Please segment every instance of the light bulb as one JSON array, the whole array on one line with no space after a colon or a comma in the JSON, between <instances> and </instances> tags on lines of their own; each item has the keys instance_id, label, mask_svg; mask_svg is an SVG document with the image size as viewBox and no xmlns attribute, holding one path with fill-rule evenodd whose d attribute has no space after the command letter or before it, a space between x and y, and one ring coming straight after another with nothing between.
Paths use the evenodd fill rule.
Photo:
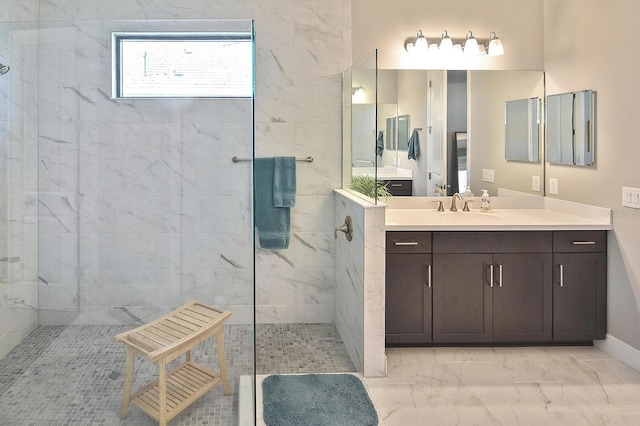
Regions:
<instances>
[{"instance_id":1,"label":"light bulb","mask_svg":"<svg viewBox=\"0 0 640 426\"><path fill-rule=\"evenodd\" d=\"M417 34L417 37L415 43L415 49L421 52L426 52L428 49L428 43L427 39L423 35L421 30L419 30Z\"/></svg>"},{"instance_id":2,"label":"light bulb","mask_svg":"<svg viewBox=\"0 0 640 426\"><path fill-rule=\"evenodd\" d=\"M467 34L466 39L464 46L464 53L465 53L469 55L476 55L479 53L477 40L476 39L473 35L471 31L470 30Z\"/></svg>"},{"instance_id":3,"label":"light bulb","mask_svg":"<svg viewBox=\"0 0 640 426\"><path fill-rule=\"evenodd\" d=\"M448 35L446 30L442 32L442 37L440 42L439 49L444 51L449 50L453 48L453 43L451 39Z\"/></svg>"},{"instance_id":4,"label":"light bulb","mask_svg":"<svg viewBox=\"0 0 640 426\"><path fill-rule=\"evenodd\" d=\"M504 49L501 40L496 36L495 32L491 32L489 40L488 53L488 55L493 56L503 55L504 53Z\"/></svg>"}]
</instances>

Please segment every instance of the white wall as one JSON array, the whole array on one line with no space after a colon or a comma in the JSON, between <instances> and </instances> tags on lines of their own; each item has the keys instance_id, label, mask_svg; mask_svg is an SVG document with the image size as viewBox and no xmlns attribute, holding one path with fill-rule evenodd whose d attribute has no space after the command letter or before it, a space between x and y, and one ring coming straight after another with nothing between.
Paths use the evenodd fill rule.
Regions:
<instances>
[{"instance_id":1,"label":"white wall","mask_svg":"<svg viewBox=\"0 0 640 426\"><path fill-rule=\"evenodd\" d=\"M375 48L380 49L380 67L388 68L439 67L438 61L419 64L409 60L402 47L407 38L414 37L417 30L421 28L427 37L437 35L445 28L452 34L463 34L472 29L477 36L494 30L502 40L506 51L505 55L488 63L444 64L448 68L545 70L547 94L587 89L596 90L596 165L590 168L546 166L546 178L559 178L559 198L611 208L614 214L614 231L610 233L608 274L609 308L608 327L609 333L636 348L640 348L640 334L636 331L640 320L640 228L640 211L621 207L621 186L640 187L637 159L640 155L640 145L634 142L637 118L640 114L640 106L637 101L640 96L636 70L640 68L640 58L637 45L633 43L640 16L640 3L634 0L543 0L524 2L500 0L479 3L471 0L457 0L424 3L418 0L402 0L391 2L380 0L353 0L353 57L359 58Z\"/></svg>"},{"instance_id":2,"label":"white wall","mask_svg":"<svg viewBox=\"0 0 640 426\"><path fill-rule=\"evenodd\" d=\"M596 161L594 167L577 167L546 165L546 178L559 178L559 198L610 208L613 212L613 232L609 232L608 257L608 333L640 350L640 334L637 329L640 322L640 218L640 211L621 206L621 186L640 187L640 177L637 160L640 156L640 146L637 142L637 125L640 114L640 88L637 71L640 67L640 48L632 41L637 37L640 18L640 3L634 0L613 0L605 2L594 0L544 0L545 42L545 64L547 95L592 88L596 93ZM584 34L588 34L588 42L584 43Z\"/></svg>"},{"instance_id":3,"label":"white wall","mask_svg":"<svg viewBox=\"0 0 640 426\"><path fill-rule=\"evenodd\" d=\"M126 1L4 1L0 21L21 19L48 23L48 29L40 33L42 67L39 77L41 111L39 115L41 209L40 286L41 324L76 324L131 323L148 318L194 297L233 310L233 321L248 322L253 318L253 262L251 200L251 163L231 163L231 156L252 156L251 102L228 100L113 101L109 99L110 30L152 28L155 19L255 19L256 35L255 155L260 156L292 155L298 157L314 156L314 163L298 163L298 198L292 213L292 235L290 249L278 251L257 250L255 272L258 321L265 322L333 322L334 309L333 218L333 189L341 186L341 71L351 64L350 0L253 0L238 2L233 0L170 2L159 0L144 3Z\"/></svg>"},{"instance_id":4,"label":"white wall","mask_svg":"<svg viewBox=\"0 0 640 426\"><path fill-rule=\"evenodd\" d=\"M542 0L517 1L509 0L489 0L481 2L469 0L426 1L420 0L353 0L353 19L352 23L353 53L354 60L361 58L374 49L379 49L379 68L484 69L515 69L534 70L543 68L543 21ZM488 39L490 32L494 30L503 43L506 54L499 57L462 58L458 59L416 61L409 56L404 48L405 41L416 36L419 29L430 41L441 36L442 30L446 30L453 39L463 39L470 29L478 39Z\"/></svg>"}]
</instances>

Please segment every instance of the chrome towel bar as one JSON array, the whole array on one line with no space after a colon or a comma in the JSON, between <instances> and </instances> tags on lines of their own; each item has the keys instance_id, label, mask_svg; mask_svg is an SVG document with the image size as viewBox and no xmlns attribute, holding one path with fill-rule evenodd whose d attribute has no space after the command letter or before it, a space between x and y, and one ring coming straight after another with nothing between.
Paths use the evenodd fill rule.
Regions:
<instances>
[{"instance_id":1,"label":"chrome towel bar","mask_svg":"<svg viewBox=\"0 0 640 426\"><path fill-rule=\"evenodd\" d=\"M248 158L242 158L235 156L231 159L234 163L243 162L248 162L253 160L254 159ZM309 156L305 158L296 158L296 161L313 162L314 160L313 156Z\"/></svg>"}]
</instances>

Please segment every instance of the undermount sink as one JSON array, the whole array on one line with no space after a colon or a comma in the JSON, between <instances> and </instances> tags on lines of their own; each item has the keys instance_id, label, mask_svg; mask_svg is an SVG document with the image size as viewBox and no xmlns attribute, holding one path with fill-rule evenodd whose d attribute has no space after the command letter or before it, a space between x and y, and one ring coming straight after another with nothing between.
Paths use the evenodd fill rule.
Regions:
<instances>
[{"instance_id":1,"label":"undermount sink","mask_svg":"<svg viewBox=\"0 0 640 426\"><path fill-rule=\"evenodd\" d=\"M465 212L460 210L456 212L445 211L439 212L435 210L417 209L389 209L386 213L386 223L399 225L406 224L420 224L424 223L443 224L463 224L472 222L478 224L496 224L502 221L501 217L493 212L481 212L477 211Z\"/></svg>"},{"instance_id":2,"label":"undermount sink","mask_svg":"<svg viewBox=\"0 0 640 426\"><path fill-rule=\"evenodd\" d=\"M487 220L491 221L496 220L502 220L499 216L495 215L493 211L487 212L479 212L474 211L466 212L460 210L457 212L452 212L448 210L444 212L428 212L427 214L441 215L447 219L457 220L458 219L463 220L473 218L473 220L477 220L481 218L481 220Z\"/></svg>"}]
</instances>

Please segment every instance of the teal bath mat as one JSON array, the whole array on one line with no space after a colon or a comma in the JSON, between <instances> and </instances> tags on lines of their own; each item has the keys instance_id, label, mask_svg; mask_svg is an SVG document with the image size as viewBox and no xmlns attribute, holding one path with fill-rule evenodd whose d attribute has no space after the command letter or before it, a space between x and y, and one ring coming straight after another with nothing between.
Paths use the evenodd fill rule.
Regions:
<instances>
[{"instance_id":1,"label":"teal bath mat","mask_svg":"<svg viewBox=\"0 0 640 426\"><path fill-rule=\"evenodd\" d=\"M350 374L307 374L305 375L272 375L265 378L263 382L263 415L266 426L378 426L378 418L374 407L363 384L359 378Z\"/></svg>"}]
</instances>

